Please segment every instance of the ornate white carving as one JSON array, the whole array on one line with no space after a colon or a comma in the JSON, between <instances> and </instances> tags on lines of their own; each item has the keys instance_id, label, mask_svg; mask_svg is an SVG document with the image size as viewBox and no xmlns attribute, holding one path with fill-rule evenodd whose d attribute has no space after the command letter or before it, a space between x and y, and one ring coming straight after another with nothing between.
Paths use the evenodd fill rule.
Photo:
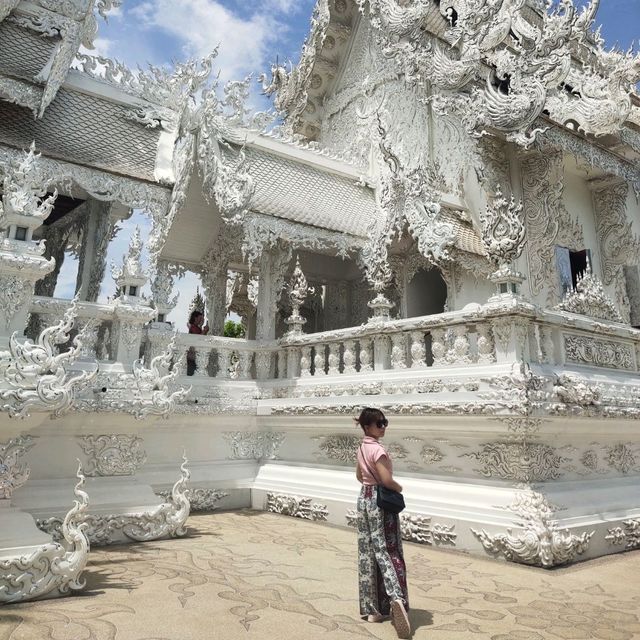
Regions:
<instances>
[{"instance_id":1,"label":"ornate white carving","mask_svg":"<svg viewBox=\"0 0 640 640\"><path fill-rule=\"evenodd\" d=\"M563 153L557 150L547 150L544 154L532 153L521 160L521 169L523 184L523 200L527 240L527 256L529 268L529 286L534 295L546 293L546 304L553 304L558 300L559 292L557 283L555 259L555 245L561 245L573 250L580 250L584 248L584 242L582 228L570 215L563 203Z\"/></svg>"},{"instance_id":2,"label":"ornate white carving","mask_svg":"<svg viewBox=\"0 0 640 640\"><path fill-rule=\"evenodd\" d=\"M317 503L313 503L311 498L306 498L268 492L267 496L265 509L270 512L310 520L327 520L328 512L326 505Z\"/></svg>"},{"instance_id":3,"label":"ornate white carving","mask_svg":"<svg viewBox=\"0 0 640 640\"><path fill-rule=\"evenodd\" d=\"M575 289L567 292L561 303L557 305L556 309L588 316L599 319L615 322L624 322L614 303L605 293L602 282L592 272L589 262L587 262L587 270L582 274L578 275Z\"/></svg>"},{"instance_id":4,"label":"ornate white carving","mask_svg":"<svg viewBox=\"0 0 640 640\"><path fill-rule=\"evenodd\" d=\"M231 449L231 459L276 459L278 454L279 449L285 438L285 434L276 432L250 432L238 431L236 432L224 432L223 437L228 443Z\"/></svg>"},{"instance_id":5,"label":"ornate white carving","mask_svg":"<svg viewBox=\"0 0 640 640\"><path fill-rule=\"evenodd\" d=\"M552 518L557 508L550 505L544 494L528 489L518 493L509 509L519 517L515 525L522 530L514 534L510 528L506 534L491 535L484 530L480 531L472 529L488 553L495 555L503 555L507 560L545 567L550 567L570 562L586 551L594 532L577 535L572 533L567 529L561 530Z\"/></svg>"},{"instance_id":6,"label":"ornate white carving","mask_svg":"<svg viewBox=\"0 0 640 640\"><path fill-rule=\"evenodd\" d=\"M190 512L208 512L217 509L217 503L221 500L229 495L228 493L217 489L199 488L190 488L185 492L190 503ZM165 501L169 501L171 497L171 490L164 490L156 492L158 496L162 497Z\"/></svg>"},{"instance_id":7,"label":"ornate white carving","mask_svg":"<svg viewBox=\"0 0 640 640\"><path fill-rule=\"evenodd\" d=\"M11 499L12 493L26 483L30 474L30 469L25 463L21 462L21 458L36 444L31 436L27 435L14 438L5 443L0 445L0 499Z\"/></svg>"},{"instance_id":8,"label":"ornate white carving","mask_svg":"<svg viewBox=\"0 0 640 640\"><path fill-rule=\"evenodd\" d=\"M135 475L136 471L146 462L146 453L143 448L143 440L139 436L122 434L108 434L98 436L90 435L80 437L79 445L89 458L87 468L86 475L92 477L105 476Z\"/></svg>"},{"instance_id":9,"label":"ornate white carving","mask_svg":"<svg viewBox=\"0 0 640 640\"><path fill-rule=\"evenodd\" d=\"M79 480L74 489L76 499L73 506L60 523L60 538L65 544L47 543L31 554L16 558L0 559L0 602L6 603L37 599L47 596L61 595L81 589L86 585L81 576L88 560L89 544L82 522L89 503L88 495L82 490L85 480L80 465L77 474Z\"/></svg>"},{"instance_id":10,"label":"ornate white carving","mask_svg":"<svg viewBox=\"0 0 640 640\"><path fill-rule=\"evenodd\" d=\"M620 545L624 544L626 550L630 550L640 548L640 519L631 519L623 521L622 527L612 528L608 530L608 534L604 538L612 545Z\"/></svg>"},{"instance_id":11,"label":"ornate white carving","mask_svg":"<svg viewBox=\"0 0 640 640\"><path fill-rule=\"evenodd\" d=\"M81 355L82 349L83 335L79 334L72 340L70 350L58 354L57 346L68 342L70 332L73 327L77 312L77 297L56 325L43 330L35 343L28 339L21 343L17 340L17 332L11 336L9 347L9 359L4 362L4 379L12 388L0 390L0 398L7 403L2 406L13 417L26 418L31 410L50 411L59 417L73 406L77 392L97 377L98 367L90 371L80 370L72 374L68 372L69 367Z\"/></svg>"},{"instance_id":12,"label":"ornate white carving","mask_svg":"<svg viewBox=\"0 0 640 640\"><path fill-rule=\"evenodd\" d=\"M634 358L631 345L611 340L596 339L586 335L572 335L564 334L564 348L566 360L580 364L589 364L597 366L628 370L634 370Z\"/></svg>"},{"instance_id":13,"label":"ornate white carving","mask_svg":"<svg viewBox=\"0 0 640 640\"><path fill-rule=\"evenodd\" d=\"M267 95L276 94L274 105L279 114L285 117L285 131L291 132L296 129L307 106L308 91L310 87L312 72L325 40L330 20L329 0L319 0L314 9L311 24L310 32L303 46L299 63L288 71L282 66L277 64L271 66L271 82L266 85L266 75L262 74L259 79L263 87L263 92Z\"/></svg>"},{"instance_id":14,"label":"ornate white carving","mask_svg":"<svg viewBox=\"0 0 640 640\"><path fill-rule=\"evenodd\" d=\"M291 314L285 321L290 327L290 332L296 334L302 333L302 329L307 320L300 315L300 308L304 303L308 295L314 293L314 288L308 286L306 278L300 266L299 257L297 255L295 268L288 286L289 301L292 309Z\"/></svg>"},{"instance_id":15,"label":"ornate white carving","mask_svg":"<svg viewBox=\"0 0 640 640\"><path fill-rule=\"evenodd\" d=\"M319 447L321 456L344 463L355 463L357 451L361 441L360 437L353 435L344 435L340 434L338 435L321 436L316 439L321 440Z\"/></svg>"},{"instance_id":16,"label":"ornate white carving","mask_svg":"<svg viewBox=\"0 0 640 640\"><path fill-rule=\"evenodd\" d=\"M87 514L79 520L92 546L106 545L121 541L121 534L132 540L141 542L168 537L180 537L186 534L185 524L190 512L190 505L187 486L190 476L187 466L187 459L184 455L181 467L181 476L173 486L169 500L151 511L118 515L102 515ZM55 538L60 536L60 518L53 518L36 521L37 526Z\"/></svg>"},{"instance_id":17,"label":"ornate white carving","mask_svg":"<svg viewBox=\"0 0 640 640\"><path fill-rule=\"evenodd\" d=\"M477 460L482 466L475 470L485 477L512 480L519 482L539 482L559 478L563 473L561 466L570 459L560 456L554 447L542 443L522 442L493 442L484 444L479 448L481 450L461 455Z\"/></svg>"},{"instance_id":18,"label":"ornate white carving","mask_svg":"<svg viewBox=\"0 0 640 640\"><path fill-rule=\"evenodd\" d=\"M401 537L405 540L420 544L432 545L436 544L441 545L455 545L457 536L454 525L447 525L431 522L431 517L410 513L405 511L400 516ZM358 515L355 510L348 510L346 514L346 521L348 526L356 528Z\"/></svg>"}]
</instances>

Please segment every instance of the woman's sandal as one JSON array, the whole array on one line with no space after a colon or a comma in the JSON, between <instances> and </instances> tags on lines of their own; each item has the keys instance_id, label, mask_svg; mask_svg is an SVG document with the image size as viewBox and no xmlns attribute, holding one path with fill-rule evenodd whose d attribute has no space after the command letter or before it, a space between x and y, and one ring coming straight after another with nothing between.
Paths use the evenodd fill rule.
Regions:
<instances>
[{"instance_id":1,"label":"woman's sandal","mask_svg":"<svg viewBox=\"0 0 640 640\"><path fill-rule=\"evenodd\" d=\"M367 617L367 622L372 623L379 623L384 621L387 617L379 613L374 613L376 614L369 614Z\"/></svg>"},{"instance_id":2,"label":"woman's sandal","mask_svg":"<svg viewBox=\"0 0 640 640\"><path fill-rule=\"evenodd\" d=\"M396 630L398 638L405 639L410 638L411 632L411 628L407 613L404 604L401 600L394 600L391 604L391 610L392 622Z\"/></svg>"}]
</instances>

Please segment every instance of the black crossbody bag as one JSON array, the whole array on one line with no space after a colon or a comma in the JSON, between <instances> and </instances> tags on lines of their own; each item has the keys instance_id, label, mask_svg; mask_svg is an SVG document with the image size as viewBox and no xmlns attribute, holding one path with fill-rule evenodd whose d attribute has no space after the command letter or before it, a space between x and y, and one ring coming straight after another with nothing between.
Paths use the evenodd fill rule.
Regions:
<instances>
[{"instance_id":1,"label":"black crossbody bag","mask_svg":"<svg viewBox=\"0 0 640 640\"><path fill-rule=\"evenodd\" d=\"M405 502L402 494L394 490L386 488L383 484L377 483L377 506L386 512L394 514L398 514L405 509ZM360 447L363 461L369 472L376 480L378 478L372 470L366 461L362 447Z\"/></svg>"}]
</instances>

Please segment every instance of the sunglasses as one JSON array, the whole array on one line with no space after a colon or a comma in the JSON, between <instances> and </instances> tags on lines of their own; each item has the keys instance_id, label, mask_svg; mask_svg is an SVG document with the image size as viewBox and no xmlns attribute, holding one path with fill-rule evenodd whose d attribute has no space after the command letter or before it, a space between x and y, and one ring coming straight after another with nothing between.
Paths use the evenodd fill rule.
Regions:
<instances>
[{"instance_id":1,"label":"sunglasses","mask_svg":"<svg viewBox=\"0 0 640 640\"><path fill-rule=\"evenodd\" d=\"M386 429L388 425L388 421L385 417L385 419L379 420L376 422L376 426L381 429Z\"/></svg>"}]
</instances>

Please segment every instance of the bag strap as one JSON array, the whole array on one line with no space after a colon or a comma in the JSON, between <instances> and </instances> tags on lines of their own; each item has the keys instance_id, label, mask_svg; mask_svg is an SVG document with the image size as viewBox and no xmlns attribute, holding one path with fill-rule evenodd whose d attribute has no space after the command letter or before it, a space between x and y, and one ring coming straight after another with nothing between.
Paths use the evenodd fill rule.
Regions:
<instances>
[{"instance_id":1,"label":"bag strap","mask_svg":"<svg viewBox=\"0 0 640 640\"><path fill-rule=\"evenodd\" d=\"M375 473L374 473L369 465L366 460L363 449L362 445L360 445L360 450L362 455L362 459L367 469L377 482L378 484L382 484L378 479Z\"/></svg>"}]
</instances>

